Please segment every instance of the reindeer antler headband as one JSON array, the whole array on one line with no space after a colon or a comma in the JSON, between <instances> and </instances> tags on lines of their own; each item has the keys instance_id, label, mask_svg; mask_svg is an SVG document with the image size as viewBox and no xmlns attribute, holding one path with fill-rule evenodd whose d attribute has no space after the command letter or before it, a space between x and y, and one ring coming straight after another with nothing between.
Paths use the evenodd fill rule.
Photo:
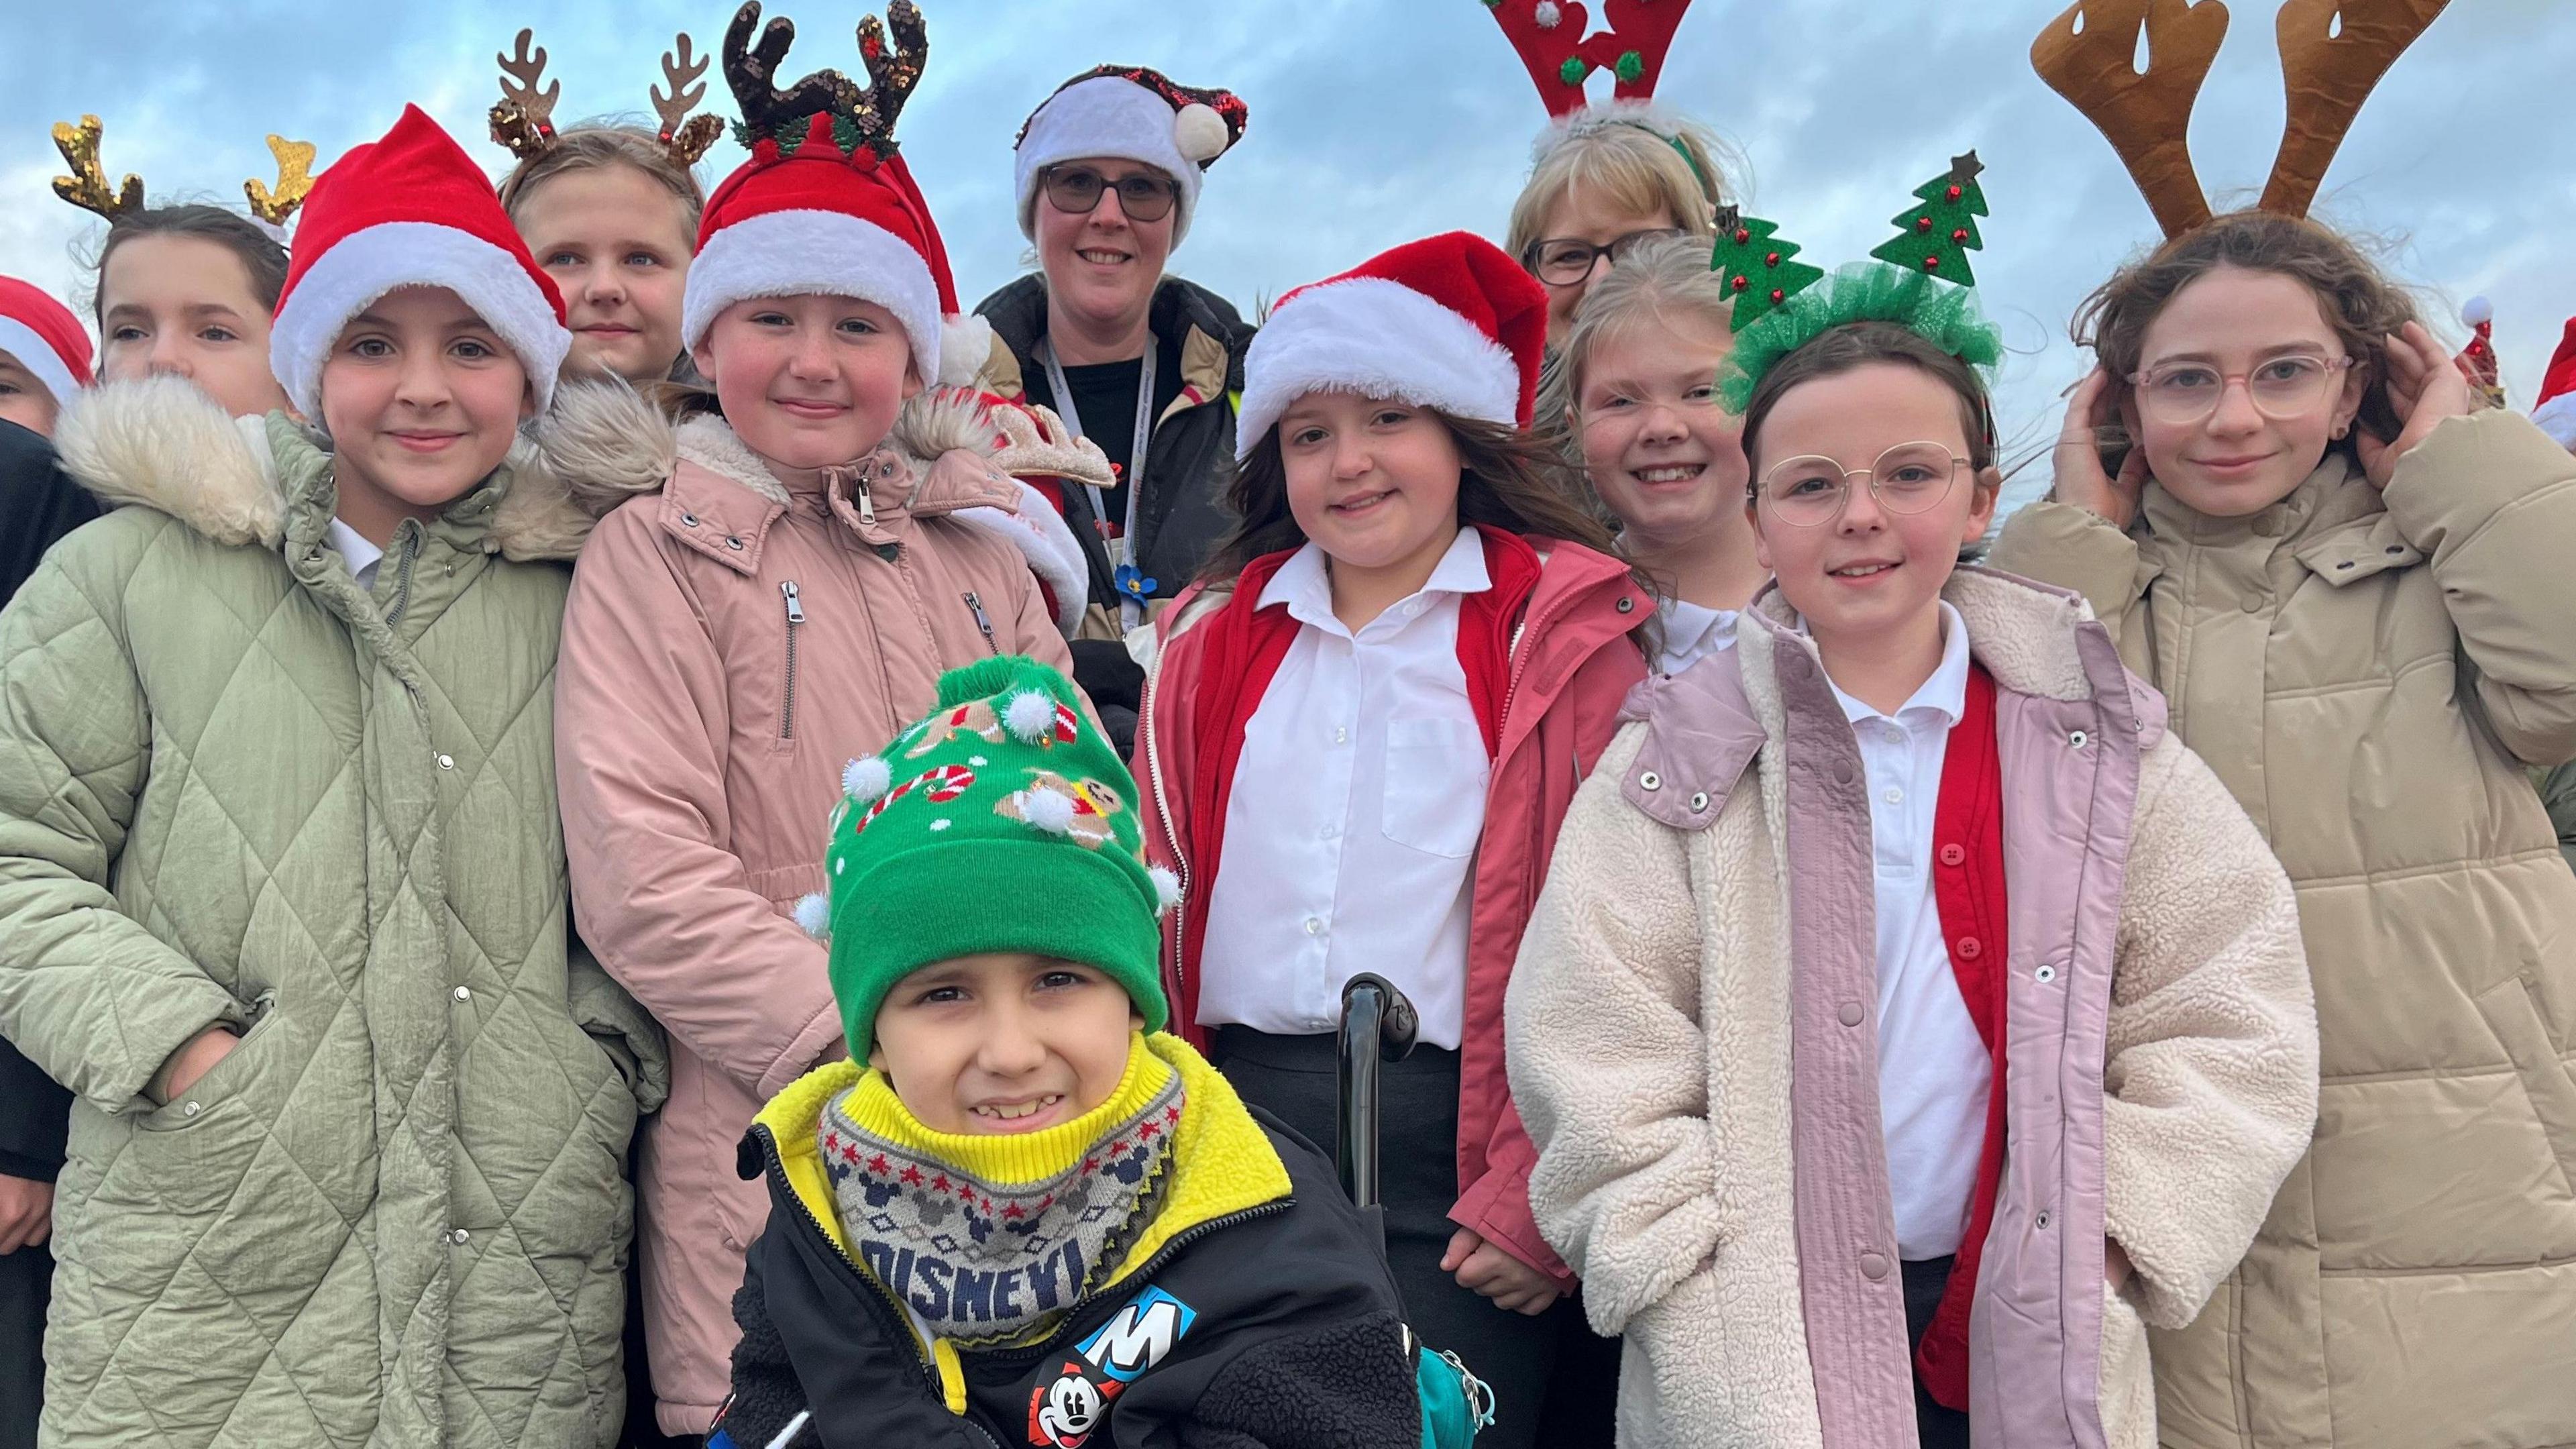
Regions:
<instances>
[{"instance_id":1,"label":"reindeer antler headband","mask_svg":"<svg viewBox=\"0 0 2576 1449\"><path fill-rule=\"evenodd\" d=\"M724 73L742 111L735 138L757 156L765 143L778 155L798 153L811 137L815 118L829 117L830 144L847 158L866 150L881 160L896 153L893 127L920 79L927 53L926 27L912 0L890 0L883 21L871 13L857 27L857 45L872 82L865 89L837 69L816 70L783 91L775 87L776 70L794 41L795 26L782 16L760 27L761 5L749 0L730 22L724 46Z\"/></svg>"},{"instance_id":2,"label":"reindeer antler headband","mask_svg":"<svg viewBox=\"0 0 2576 1449\"><path fill-rule=\"evenodd\" d=\"M1583 86L1595 69L1608 69L1616 76L1616 97L1641 101L1652 97L1674 34L1691 0L1601 0L1610 29L1588 36L1589 14L1583 0L1482 0L1520 56L1551 116L1562 118L1582 110L1588 104Z\"/></svg>"},{"instance_id":3,"label":"reindeer antler headband","mask_svg":"<svg viewBox=\"0 0 2576 1449\"><path fill-rule=\"evenodd\" d=\"M523 164L541 158L556 144L559 135L551 119L561 91L560 82L543 82L549 52L533 45L533 30L524 28L516 35L514 53L497 55L502 99L490 107L490 138L510 150ZM669 94L660 85L648 86L648 96L660 121L656 134L670 161L682 168L693 166L723 133L723 122L714 115L690 115L707 90L702 81L710 62L705 56L693 58L690 38L684 31L676 36L675 48L664 52L661 66Z\"/></svg>"},{"instance_id":4,"label":"reindeer antler headband","mask_svg":"<svg viewBox=\"0 0 2576 1449\"><path fill-rule=\"evenodd\" d=\"M83 115L78 124L56 123L51 129L52 139L74 174L53 178L52 187L60 198L113 222L144 207L144 185L140 177L129 173L113 187L99 159L104 126L97 115ZM244 182L251 218L284 244L284 227L312 188L311 166L317 149L311 144L271 134L265 139L279 170L274 190L256 177Z\"/></svg>"},{"instance_id":5,"label":"reindeer antler headband","mask_svg":"<svg viewBox=\"0 0 2576 1449\"><path fill-rule=\"evenodd\" d=\"M2037 73L2105 133L2169 238L2208 221L2212 212L2193 166L2187 139L2190 112L2227 31L2229 15L2219 0L2078 0L2037 36L2030 55ZM2258 207L2281 216L2304 217L2353 121L2376 83L2445 8L2450 0L2285 0L2275 24L2288 102L2284 135ZM2133 60L2143 30L2149 63L2141 74Z\"/></svg>"}]
</instances>

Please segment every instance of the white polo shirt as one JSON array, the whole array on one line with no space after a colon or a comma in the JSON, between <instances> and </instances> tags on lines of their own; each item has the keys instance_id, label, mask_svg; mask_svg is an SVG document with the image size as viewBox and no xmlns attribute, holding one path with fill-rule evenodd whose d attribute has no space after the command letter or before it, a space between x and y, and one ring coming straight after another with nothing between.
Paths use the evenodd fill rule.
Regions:
<instances>
[{"instance_id":1,"label":"white polo shirt","mask_svg":"<svg viewBox=\"0 0 2576 1449\"><path fill-rule=\"evenodd\" d=\"M1957 984L1940 920L1930 872L1937 802L1949 734L1964 712L1971 661L1965 620L1942 601L1943 653L1937 670L1891 718L1835 688L1836 697L1855 732L1869 793L1874 863L1880 1109L1900 1258L1915 1261L1954 1254L1962 1244L1986 1133L1992 1062Z\"/></svg>"},{"instance_id":2,"label":"white polo shirt","mask_svg":"<svg viewBox=\"0 0 2576 1449\"><path fill-rule=\"evenodd\" d=\"M1676 598L1666 598L1658 604L1664 641L1657 663L1658 672L1668 676L1678 675L1703 659L1734 647L1739 611L1710 608Z\"/></svg>"},{"instance_id":3,"label":"white polo shirt","mask_svg":"<svg viewBox=\"0 0 2576 1449\"><path fill-rule=\"evenodd\" d=\"M341 555L357 587L363 592L371 591L383 556L383 550L335 516L328 525L327 535L332 545Z\"/></svg>"},{"instance_id":4,"label":"white polo shirt","mask_svg":"<svg viewBox=\"0 0 2576 1449\"><path fill-rule=\"evenodd\" d=\"M1394 982L1417 1007L1421 1042L1454 1050L1461 1041L1471 885L1491 770L1457 653L1460 600L1491 588L1479 531L1464 528L1419 592L1389 608L1354 635L1333 615L1325 555L1310 542L1284 565L1261 594L1260 607L1283 603L1302 627L1247 725L1227 810L1222 864L1212 892L1200 966L1197 1019L1201 1025L1238 1024L1277 1034L1315 1034L1338 1028L1341 987L1357 972L1372 971Z\"/></svg>"}]
</instances>

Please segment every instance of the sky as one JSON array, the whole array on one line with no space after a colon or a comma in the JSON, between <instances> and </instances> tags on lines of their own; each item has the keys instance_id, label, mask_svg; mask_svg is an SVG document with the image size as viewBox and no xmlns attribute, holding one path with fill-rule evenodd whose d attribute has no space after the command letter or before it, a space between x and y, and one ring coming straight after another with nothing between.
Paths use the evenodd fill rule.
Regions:
<instances>
[{"instance_id":1,"label":"sky","mask_svg":"<svg viewBox=\"0 0 2576 1449\"><path fill-rule=\"evenodd\" d=\"M968 304L1025 267L1011 197L1011 142L1026 114L1064 79L1103 61L1151 65L1190 85L1232 88L1251 108L1247 138L1210 170L1193 230L1171 267L1250 310L1404 239L1457 228L1500 238L1545 110L1481 0L1228 0L1222 4L922 0L931 45L927 73L897 130L943 229ZM2028 44L2060 8L2053 0L1698 0L1678 28L1659 97L1711 124L1748 158L1738 182L1748 212L1774 219L1821 266L1865 257L1918 186L1973 146L1986 164L1978 291L2012 348L1997 391L2006 436L2042 448L2085 364L2064 333L2083 294L2156 236L2151 217L2101 135L2030 71ZM325 161L388 127L407 99L429 110L499 176L509 157L484 136L499 52L531 25L564 89L556 121L650 110L645 93L677 28L714 51L732 11L709 0L519 0L514 5L120 0L108 7L1 0L13 14L0 98L0 269L87 302L78 255L104 225L53 197L50 123L93 111L106 121L106 166L144 176L151 198L240 201L243 178L272 176L265 132L315 141ZM2559 0L2456 0L2378 87L2329 174L2315 214L2363 236L2456 343L2461 300L2489 296L2511 401L2524 407L2576 301L2576 178L2563 90L2576 71L2576 7ZM2215 205L2245 204L2259 194L2282 129L2284 102L2270 4L2243 0L2193 117L2192 152ZM851 31L865 4L788 2L800 35L781 71L859 67ZM742 157L728 139L703 164L711 182ZM717 66L707 104L730 109Z\"/></svg>"}]
</instances>

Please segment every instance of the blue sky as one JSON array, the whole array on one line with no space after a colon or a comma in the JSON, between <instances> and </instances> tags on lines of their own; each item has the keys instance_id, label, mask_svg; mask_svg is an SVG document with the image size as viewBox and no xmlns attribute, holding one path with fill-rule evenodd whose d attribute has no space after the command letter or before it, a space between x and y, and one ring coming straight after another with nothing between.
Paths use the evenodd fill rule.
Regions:
<instances>
[{"instance_id":1,"label":"blue sky","mask_svg":"<svg viewBox=\"0 0 2576 1449\"><path fill-rule=\"evenodd\" d=\"M1251 307L1401 239L1459 227L1499 237L1544 114L1513 54L1478 0L1237 0L1224 4L923 0L932 45L928 73L899 130L943 228L969 302L1019 271L1024 247L1012 219L1010 142L1026 112L1065 77L1102 61L1156 65L1188 84L1230 86L1251 106L1248 140L1211 170L1198 219L1173 268ZM1747 202L1824 265L1867 255L1917 184L1973 145L1988 165L1980 293L2015 348L1999 391L2006 432L2039 441L2055 432L2059 392L2081 372L2064 324L2081 295L2154 234L2152 221L2099 133L2030 73L2025 52L2058 0L1971 0L1939 6L1881 0L1699 0L1682 24L1663 77L1662 98L1711 122L1750 158ZM239 201L242 178L269 174L266 131L315 140L326 159L383 131L406 99L422 103L498 174L508 157L482 137L498 51L530 24L564 87L557 120L647 109L658 56L679 27L713 50L732 11L721 4L530 0L510 5L119 0L111 7L16 4L0 105L0 269L73 295L85 286L74 255L101 225L51 196L50 122L94 111L107 121L107 165L143 175L153 196ZM2458 0L2379 87L2328 178L2318 214L2380 240L2384 259L2442 320L2473 292L2492 297L2509 389L2523 406L2576 298L2576 165L2569 164L2564 89L2576 70L2576 11L2559 0ZM2284 106L2269 3L2244 0L2197 110L2191 137L2202 180L2222 206L2258 193L2280 134ZM786 69L856 68L851 29L864 5L789 2L801 34ZM712 179L740 158L727 141L705 163Z\"/></svg>"}]
</instances>

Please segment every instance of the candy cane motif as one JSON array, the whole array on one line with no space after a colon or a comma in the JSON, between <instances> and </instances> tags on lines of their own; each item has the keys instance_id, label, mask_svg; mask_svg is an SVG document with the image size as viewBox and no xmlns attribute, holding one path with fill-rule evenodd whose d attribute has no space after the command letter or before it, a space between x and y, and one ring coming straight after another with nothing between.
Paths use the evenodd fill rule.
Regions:
<instances>
[{"instance_id":1,"label":"candy cane motif","mask_svg":"<svg viewBox=\"0 0 2576 1449\"><path fill-rule=\"evenodd\" d=\"M1078 717L1072 708L1059 702L1054 710L1054 736L1057 742L1071 744L1077 740Z\"/></svg>"},{"instance_id":2,"label":"candy cane motif","mask_svg":"<svg viewBox=\"0 0 2576 1449\"><path fill-rule=\"evenodd\" d=\"M944 803L955 800L974 783L975 777L971 770L961 766L943 765L929 770L892 788L868 810L854 829L854 833L863 831L892 804L911 793L917 787L925 787L925 799L931 803Z\"/></svg>"}]
</instances>

